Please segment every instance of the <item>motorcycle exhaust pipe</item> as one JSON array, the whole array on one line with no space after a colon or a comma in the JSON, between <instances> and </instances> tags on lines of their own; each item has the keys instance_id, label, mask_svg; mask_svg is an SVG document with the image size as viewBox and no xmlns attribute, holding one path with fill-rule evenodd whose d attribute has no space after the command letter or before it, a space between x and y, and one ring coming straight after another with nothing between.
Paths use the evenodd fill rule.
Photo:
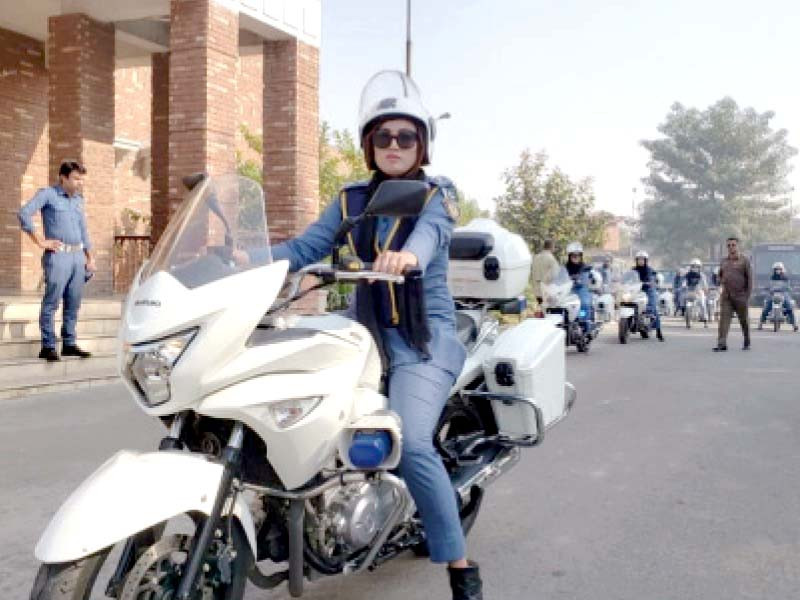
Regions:
<instances>
[{"instance_id":1,"label":"motorcycle exhaust pipe","mask_svg":"<svg viewBox=\"0 0 800 600\"><path fill-rule=\"evenodd\" d=\"M457 492L463 503L467 503L470 499L471 489L474 487L486 488L516 465L519 462L521 453L519 447L505 447L493 461L485 466L457 488Z\"/></svg>"}]
</instances>

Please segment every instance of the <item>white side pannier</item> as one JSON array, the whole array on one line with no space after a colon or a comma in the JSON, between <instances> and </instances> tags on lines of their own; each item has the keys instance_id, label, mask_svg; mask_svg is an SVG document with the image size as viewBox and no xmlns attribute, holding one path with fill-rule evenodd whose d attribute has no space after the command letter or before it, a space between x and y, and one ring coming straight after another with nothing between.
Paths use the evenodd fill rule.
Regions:
<instances>
[{"instance_id":1,"label":"white side pannier","mask_svg":"<svg viewBox=\"0 0 800 600\"><path fill-rule=\"evenodd\" d=\"M527 319L518 325L505 330L498 336L491 354L482 364L489 393L520 396L531 400L540 410L545 430L565 416L574 397L571 386L567 386L565 376L564 331L547 319ZM500 433L516 436L534 436L538 434L535 412L523 403L491 399L492 407Z\"/></svg>"},{"instance_id":2,"label":"white side pannier","mask_svg":"<svg viewBox=\"0 0 800 600\"><path fill-rule=\"evenodd\" d=\"M479 218L471 221L468 225L456 229L451 240L448 279L449 287L454 298L461 299L494 300L512 300L524 294L529 280L532 258L529 250L522 237L507 230L491 219Z\"/></svg>"}]
</instances>

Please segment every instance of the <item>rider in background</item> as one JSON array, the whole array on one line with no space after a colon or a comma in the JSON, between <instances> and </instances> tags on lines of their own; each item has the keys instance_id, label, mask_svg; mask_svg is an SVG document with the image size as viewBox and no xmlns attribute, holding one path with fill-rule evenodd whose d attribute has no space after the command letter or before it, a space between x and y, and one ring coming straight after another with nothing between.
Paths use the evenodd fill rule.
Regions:
<instances>
[{"instance_id":1,"label":"rider in background","mask_svg":"<svg viewBox=\"0 0 800 600\"><path fill-rule=\"evenodd\" d=\"M580 313L581 317L580 320L584 330L588 330L589 324L594 322L593 306L592 297L588 286L591 269L591 266L584 263L582 243L577 242L572 242L568 244L566 249L568 257L565 266L567 271L573 282L573 292L579 297L581 306Z\"/></svg>"},{"instance_id":2,"label":"rider in background","mask_svg":"<svg viewBox=\"0 0 800 600\"><path fill-rule=\"evenodd\" d=\"M663 342L664 338L662 333L661 324L657 303L656 278L656 271L648 265L649 256L647 252L643 251L637 251L635 258L635 265L633 270L637 272L642 283L642 290L647 294L648 300L647 308L654 315L656 328L657 339Z\"/></svg>"},{"instance_id":3,"label":"rider in background","mask_svg":"<svg viewBox=\"0 0 800 600\"><path fill-rule=\"evenodd\" d=\"M687 272L687 271L684 267L680 267L676 272L673 282L673 292L675 307L675 316L680 312L683 316L685 309L684 301L685 293L683 286Z\"/></svg>"},{"instance_id":4,"label":"rider in background","mask_svg":"<svg viewBox=\"0 0 800 600\"><path fill-rule=\"evenodd\" d=\"M783 307L789 324L793 326L795 332L798 330L789 293L787 292L784 297L784 302ZM772 270L771 281L781 281L788 282L788 278L785 272L785 268L783 262L777 262L773 264ZM762 312L758 328L762 329L763 325L766 321L769 314L773 308L773 300L771 294L767 294L767 300L764 308Z\"/></svg>"},{"instance_id":5,"label":"rider in background","mask_svg":"<svg viewBox=\"0 0 800 600\"><path fill-rule=\"evenodd\" d=\"M708 287L707 281L702 271L702 261L696 258L691 261L689 270L685 277L687 289L696 291L697 302L701 308L700 320L704 322L708 321L706 298L706 294Z\"/></svg>"}]
</instances>

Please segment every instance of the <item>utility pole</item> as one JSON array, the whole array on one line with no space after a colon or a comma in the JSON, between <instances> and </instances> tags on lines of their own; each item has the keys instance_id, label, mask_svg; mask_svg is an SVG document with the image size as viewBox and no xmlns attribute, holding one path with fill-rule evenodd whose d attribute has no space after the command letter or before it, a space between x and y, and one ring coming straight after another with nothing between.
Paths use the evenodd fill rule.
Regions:
<instances>
[{"instance_id":1,"label":"utility pole","mask_svg":"<svg viewBox=\"0 0 800 600\"><path fill-rule=\"evenodd\" d=\"M407 0L406 23L407 26L406 31L406 75L411 78L411 56L412 52L411 31L411 0Z\"/></svg>"}]
</instances>

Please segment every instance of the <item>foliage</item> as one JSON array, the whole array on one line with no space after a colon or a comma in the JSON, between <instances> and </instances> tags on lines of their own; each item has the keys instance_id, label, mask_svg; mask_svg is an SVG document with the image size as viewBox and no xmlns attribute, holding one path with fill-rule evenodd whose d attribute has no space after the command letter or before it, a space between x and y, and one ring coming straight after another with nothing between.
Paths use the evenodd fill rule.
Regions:
<instances>
[{"instance_id":1,"label":"foliage","mask_svg":"<svg viewBox=\"0 0 800 600\"><path fill-rule=\"evenodd\" d=\"M366 166L363 153L348 130L332 130L327 122L321 122L319 134L319 194L321 208L327 205L339 192L345 183L363 180L370 178L370 173Z\"/></svg>"},{"instance_id":2,"label":"foliage","mask_svg":"<svg viewBox=\"0 0 800 600\"><path fill-rule=\"evenodd\" d=\"M641 142L651 155L649 164L650 174L644 181L647 186L649 199L641 205L641 233L649 248L672 262L681 262L694 255L713 260L719 259L726 236L737 235L747 244L785 239L788 234L787 194L791 191L786 179L791 169L789 161L798 151L787 143L787 130L773 130L770 125L774 112L757 113L753 108L740 109L732 98L724 98L703 111L675 103L658 130L665 137Z\"/></svg>"},{"instance_id":3,"label":"foliage","mask_svg":"<svg viewBox=\"0 0 800 600\"><path fill-rule=\"evenodd\" d=\"M473 198L465 198L461 190L457 190L458 200L459 216L457 226L462 226L467 224L475 218L486 218L490 217L489 211L480 208L477 200Z\"/></svg>"},{"instance_id":4,"label":"foliage","mask_svg":"<svg viewBox=\"0 0 800 600\"><path fill-rule=\"evenodd\" d=\"M263 166L262 161L256 161L252 159L245 159L243 154L238 148L235 153L237 173L256 181L259 185L263 185ZM263 137L251 132L247 126L243 124L239 126L248 148L260 156L263 156Z\"/></svg>"},{"instance_id":5,"label":"foliage","mask_svg":"<svg viewBox=\"0 0 800 600\"><path fill-rule=\"evenodd\" d=\"M546 238L554 239L557 249L563 250L569 242L576 240L582 242L585 248L602 247L605 228L609 221L607 213L592 213L595 199L591 179L572 180L557 167L548 170L548 157L543 151L533 156L528 149L521 154L519 163L503 173L505 192L495 200L497 207L495 217L502 225L522 236L534 253L540 251Z\"/></svg>"}]
</instances>

